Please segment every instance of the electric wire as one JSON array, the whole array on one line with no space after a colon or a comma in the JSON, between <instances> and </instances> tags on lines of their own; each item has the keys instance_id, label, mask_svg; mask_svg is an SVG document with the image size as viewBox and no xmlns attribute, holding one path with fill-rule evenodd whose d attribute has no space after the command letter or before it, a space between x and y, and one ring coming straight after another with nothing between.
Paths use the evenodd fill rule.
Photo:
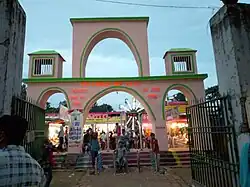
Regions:
<instances>
[{"instance_id":1,"label":"electric wire","mask_svg":"<svg viewBox=\"0 0 250 187\"><path fill-rule=\"evenodd\" d=\"M94 1L106 3L117 4L133 6L149 7L158 8L167 8L184 9L210 9L215 10L213 9L217 9L220 7L210 6L185 6L169 5L165 5L149 4L140 3L126 2L121 1L107 0L96 0Z\"/></svg>"}]
</instances>

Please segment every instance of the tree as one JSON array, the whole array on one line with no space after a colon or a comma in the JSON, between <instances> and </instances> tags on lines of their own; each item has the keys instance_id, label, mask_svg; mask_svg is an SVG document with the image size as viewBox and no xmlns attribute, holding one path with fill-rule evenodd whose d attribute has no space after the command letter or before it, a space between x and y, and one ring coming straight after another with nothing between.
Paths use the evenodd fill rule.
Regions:
<instances>
[{"instance_id":1,"label":"tree","mask_svg":"<svg viewBox=\"0 0 250 187\"><path fill-rule=\"evenodd\" d=\"M184 94L180 92L178 92L175 96L174 94L174 99L177 101L184 101L185 103L186 99L186 98Z\"/></svg>"},{"instance_id":2,"label":"tree","mask_svg":"<svg viewBox=\"0 0 250 187\"><path fill-rule=\"evenodd\" d=\"M59 111L59 107L56 108L56 107L51 106L51 103L50 102L46 102L45 113L58 113Z\"/></svg>"},{"instance_id":3,"label":"tree","mask_svg":"<svg viewBox=\"0 0 250 187\"><path fill-rule=\"evenodd\" d=\"M111 105L106 104L98 105L98 104L96 101L90 110L90 112L110 112L114 111L114 110ZM59 113L60 109L60 105L62 105L66 107L67 107L67 103L65 99L64 101L60 101L58 107L53 107L50 102L46 102L45 112L48 113Z\"/></svg>"},{"instance_id":4,"label":"tree","mask_svg":"<svg viewBox=\"0 0 250 187\"><path fill-rule=\"evenodd\" d=\"M59 102L59 108L60 106L61 105L62 105L66 107L69 107L67 105L67 101L65 100Z\"/></svg>"},{"instance_id":5,"label":"tree","mask_svg":"<svg viewBox=\"0 0 250 187\"><path fill-rule=\"evenodd\" d=\"M90 110L89 112L110 112L114 111L111 105L105 104L99 105L96 103L94 103L94 104Z\"/></svg>"},{"instance_id":6,"label":"tree","mask_svg":"<svg viewBox=\"0 0 250 187\"><path fill-rule=\"evenodd\" d=\"M219 93L219 89L218 85L216 85L211 87L210 87L205 90L205 96L206 100L211 100L221 97L221 94Z\"/></svg>"},{"instance_id":7,"label":"tree","mask_svg":"<svg viewBox=\"0 0 250 187\"><path fill-rule=\"evenodd\" d=\"M51 109L51 103L50 102L46 102L45 110L46 114L47 112L48 114Z\"/></svg>"}]
</instances>

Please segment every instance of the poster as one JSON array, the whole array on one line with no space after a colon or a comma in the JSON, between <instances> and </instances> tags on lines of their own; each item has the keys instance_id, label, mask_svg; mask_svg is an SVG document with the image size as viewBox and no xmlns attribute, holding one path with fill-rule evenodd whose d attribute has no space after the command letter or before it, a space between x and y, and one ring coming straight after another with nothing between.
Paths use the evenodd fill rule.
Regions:
<instances>
[{"instance_id":1,"label":"poster","mask_svg":"<svg viewBox=\"0 0 250 187\"><path fill-rule=\"evenodd\" d=\"M80 121L73 121L71 126L70 127L69 131L68 148L68 152L71 153L80 153L82 148L83 131L82 125L81 125Z\"/></svg>"}]
</instances>

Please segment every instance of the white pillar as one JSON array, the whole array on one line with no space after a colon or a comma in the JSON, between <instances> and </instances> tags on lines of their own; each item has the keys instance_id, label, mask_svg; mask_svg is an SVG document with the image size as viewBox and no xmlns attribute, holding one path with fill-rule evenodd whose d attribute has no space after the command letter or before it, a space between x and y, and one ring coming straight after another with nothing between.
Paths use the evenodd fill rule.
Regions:
<instances>
[{"instance_id":1,"label":"white pillar","mask_svg":"<svg viewBox=\"0 0 250 187\"><path fill-rule=\"evenodd\" d=\"M219 88L221 94L228 94L231 96L233 113L235 128L238 134L240 131L240 126L243 122L243 114L242 107L240 102L240 98L246 97L246 108L248 120L248 123L250 123L250 71L250 28L250 4L242 4L238 3L240 4L229 6L224 6L211 18L210 23L213 44L216 66Z\"/></svg>"},{"instance_id":2,"label":"white pillar","mask_svg":"<svg viewBox=\"0 0 250 187\"><path fill-rule=\"evenodd\" d=\"M23 63L24 45L25 39L26 17L25 12L21 6L18 2L18 0L1 0L0 7L0 94L0 116L3 114L11 114L11 103L13 94L20 94L21 89L22 77Z\"/></svg>"},{"instance_id":3,"label":"white pillar","mask_svg":"<svg viewBox=\"0 0 250 187\"><path fill-rule=\"evenodd\" d=\"M239 4L224 6L211 18L210 23L215 58L219 89L222 94L229 94L231 97L232 111L229 111L229 115L228 120L235 125L235 129L238 134L238 142L239 154L240 154L242 146L245 142L250 141L249 134L244 133L240 134L242 129L242 125L244 124L249 127L250 117L250 46L250 4ZM245 102L241 102L242 99L247 101ZM237 186L235 183L233 186Z\"/></svg>"}]
</instances>

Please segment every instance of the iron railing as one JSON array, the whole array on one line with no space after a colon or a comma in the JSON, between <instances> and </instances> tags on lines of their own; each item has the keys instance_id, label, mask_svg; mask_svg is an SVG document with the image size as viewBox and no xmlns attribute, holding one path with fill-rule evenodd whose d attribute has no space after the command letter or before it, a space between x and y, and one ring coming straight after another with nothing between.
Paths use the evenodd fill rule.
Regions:
<instances>
[{"instance_id":1,"label":"iron railing","mask_svg":"<svg viewBox=\"0 0 250 187\"><path fill-rule=\"evenodd\" d=\"M44 134L45 124L45 110L41 108L35 104L33 104L32 100L27 98L28 99L24 99L22 98L17 96L13 96L12 100L11 109L11 115L16 115L20 116L24 118L28 121L28 128L25 139L24 138L23 145L24 147L27 152L34 158L38 160L41 158L41 149L44 142L44 138L45 138Z\"/></svg>"},{"instance_id":2,"label":"iron railing","mask_svg":"<svg viewBox=\"0 0 250 187\"><path fill-rule=\"evenodd\" d=\"M188 129L189 135L191 162L191 166L192 178L194 181L207 187L239 187L239 162L236 135L231 114L231 103L229 97L225 96L213 100L197 103L187 108L187 114L189 127Z\"/></svg>"}]
</instances>

